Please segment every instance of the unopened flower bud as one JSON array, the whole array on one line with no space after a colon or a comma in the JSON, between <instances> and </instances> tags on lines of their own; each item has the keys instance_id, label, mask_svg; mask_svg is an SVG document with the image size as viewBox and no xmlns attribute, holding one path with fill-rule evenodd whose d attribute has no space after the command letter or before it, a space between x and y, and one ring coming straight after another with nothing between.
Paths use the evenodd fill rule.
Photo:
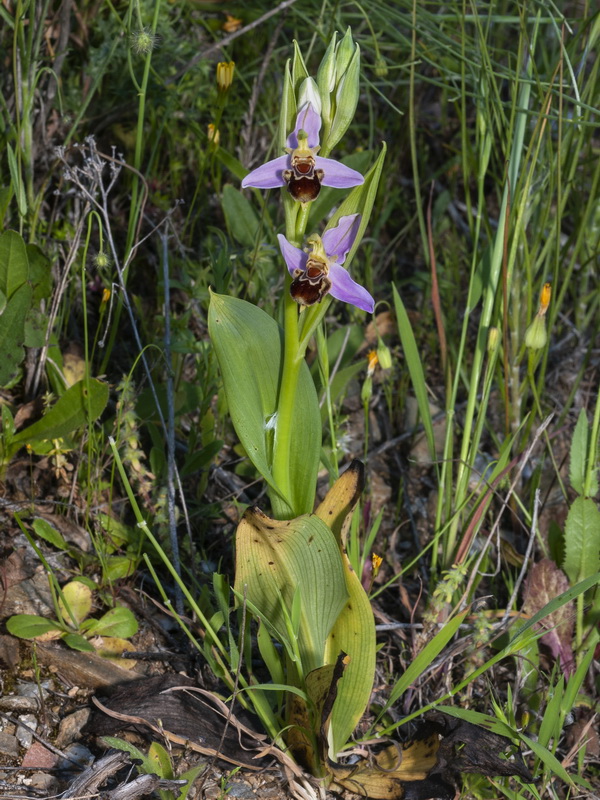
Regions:
<instances>
[{"instance_id":1,"label":"unopened flower bud","mask_svg":"<svg viewBox=\"0 0 600 800\"><path fill-rule=\"evenodd\" d=\"M368 374L362 386L361 393L361 400L363 404L367 404L370 400L372 396L372 377Z\"/></svg>"},{"instance_id":2,"label":"unopened flower bud","mask_svg":"<svg viewBox=\"0 0 600 800\"><path fill-rule=\"evenodd\" d=\"M487 349L489 353L493 353L497 349L499 340L499 331L497 327L492 326L489 330L488 335Z\"/></svg>"},{"instance_id":3,"label":"unopened flower bud","mask_svg":"<svg viewBox=\"0 0 600 800\"><path fill-rule=\"evenodd\" d=\"M547 342L547 334L545 320L544 316L538 313L528 328L525 335L525 343L526 347L532 350L538 350L543 348Z\"/></svg>"},{"instance_id":4,"label":"unopened flower bud","mask_svg":"<svg viewBox=\"0 0 600 800\"><path fill-rule=\"evenodd\" d=\"M331 122L331 93L335 90L336 80L336 44L337 34L335 31L319 67L317 75L317 84L321 99L321 113L324 125L328 126Z\"/></svg>"},{"instance_id":5,"label":"unopened flower bud","mask_svg":"<svg viewBox=\"0 0 600 800\"><path fill-rule=\"evenodd\" d=\"M392 356L389 348L380 337L378 341L377 354L379 362L382 369L390 369L392 365Z\"/></svg>"},{"instance_id":6,"label":"unopened flower bud","mask_svg":"<svg viewBox=\"0 0 600 800\"><path fill-rule=\"evenodd\" d=\"M298 99L298 109L302 109L307 103L310 103L318 114L321 114L322 106L321 99L317 85L313 78L308 77L304 80L300 88Z\"/></svg>"},{"instance_id":7,"label":"unopened flower bud","mask_svg":"<svg viewBox=\"0 0 600 800\"><path fill-rule=\"evenodd\" d=\"M235 66L235 62L231 61L229 62L218 62L216 70L216 76L217 86L220 93L226 93L231 86L233 79Z\"/></svg>"},{"instance_id":8,"label":"unopened flower bud","mask_svg":"<svg viewBox=\"0 0 600 800\"><path fill-rule=\"evenodd\" d=\"M385 59L380 55L376 58L374 68L374 72L377 77L383 78L387 76L389 71Z\"/></svg>"},{"instance_id":9,"label":"unopened flower bud","mask_svg":"<svg viewBox=\"0 0 600 800\"><path fill-rule=\"evenodd\" d=\"M354 42L352 36L351 29L349 26L346 32L339 44L336 51L336 84L338 84L346 71L355 53L357 46Z\"/></svg>"}]
</instances>

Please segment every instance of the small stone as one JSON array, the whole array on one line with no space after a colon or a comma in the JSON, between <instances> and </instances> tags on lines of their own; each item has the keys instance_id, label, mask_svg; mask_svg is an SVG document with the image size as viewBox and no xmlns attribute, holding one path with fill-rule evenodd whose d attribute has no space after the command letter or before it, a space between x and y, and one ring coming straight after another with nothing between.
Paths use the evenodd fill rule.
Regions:
<instances>
[{"instance_id":1,"label":"small stone","mask_svg":"<svg viewBox=\"0 0 600 800\"><path fill-rule=\"evenodd\" d=\"M17 757L19 753L18 739L14 736L0 731L0 754L12 757Z\"/></svg>"},{"instance_id":2,"label":"small stone","mask_svg":"<svg viewBox=\"0 0 600 800\"><path fill-rule=\"evenodd\" d=\"M19 641L12 636L0 635L0 667L10 670L14 669L19 662Z\"/></svg>"},{"instance_id":3,"label":"small stone","mask_svg":"<svg viewBox=\"0 0 600 800\"><path fill-rule=\"evenodd\" d=\"M59 757L54 753L47 749L41 742L35 741L27 751L20 765L24 768L52 769L56 764Z\"/></svg>"},{"instance_id":4,"label":"small stone","mask_svg":"<svg viewBox=\"0 0 600 800\"><path fill-rule=\"evenodd\" d=\"M91 714L91 708L81 708L61 720L58 733L55 744L57 748L62 749L80 737L82 728L87 722Z\"/></svg>"},{"instance_id":5,"label":"small stone","mask_svg":"<svg viewBox=\"0 0 600 800\"><path fill-rule=\"evenodd\" d=\"M44 791L47 795L55 793L56 779L53 775L41 772L36 772L31 775L31 782L30 784L31 788Z\"/></svg>"},{"instance_id":6,"label":"small stone","mask_svg":"<svg viewBox=\"0 0 600 800\"><path fill-rule=\"evenodd\" d=\"M35 716L31 714L21 714L18 718L20 722L24 723L24 725L18 725L16 732L16 737L23 748L27 749L31 747L33 740L33 734L37 727L37 720Z\"/></svg>"},{"instance_id":7,"label":"small stone","mask_svg":"<svg viewBox=\"0 0 600 800\"><path fill-rule=\"evenodd\" d=\"M45 680L38 685L38 683L30 682L18 681L17 690L18 695L24 697L32 697L38 699L41 697L45 699L48 695L48 689L51 688L51 681Z\"/></svg>"},{"instance_id":8,"label":"small stone","mask_svg":"<svg viewBox=\"0 0 600 800\"><path fill-rule=\"evenodd\" d=\"M16 695L9 695L4 697L0 697L0 710L10 713L21 713L34 712L38 710L39 706L37 698L33 697L24 697Z\"/></svg>"},{"instance_id":9,"label":"small stone","mask_svg":"<svg viewBox=\"0 0 600 800\"><path fill-rule=\"evenodd\" d=\"M228 785L227 790L227 795L233 798L237 798L240 800L253 800L256 796L254 791L244 782L235 782Z\"/></svg>"}]
</instances>

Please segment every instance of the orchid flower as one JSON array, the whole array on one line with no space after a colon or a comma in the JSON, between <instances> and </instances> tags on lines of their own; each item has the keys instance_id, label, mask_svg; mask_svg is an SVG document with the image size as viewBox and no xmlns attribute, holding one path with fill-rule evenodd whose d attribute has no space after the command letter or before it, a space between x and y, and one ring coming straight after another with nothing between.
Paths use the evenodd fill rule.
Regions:
<instances>
[{"instance_id":1,"label":"orchid flower","mask_svg":"<svg viewBox=\"0 0 600 800\"><path fill-rule=\"evenodd\" d=\"M321 126L321 117L311 102L306 102L298 113L294 130L288 137L286 150L287 155L281 156L262 165L248 174L242 181L242 188L251 186L257 188L265 189L286 186L294 199L304 203L312 201L318 196L321 185L338 188L348 188L362 184L365 180L360 173L335 160L316 156L319 149L319 134Z\"/></svg>"},{"instance_id":2,"label":"orchid flower","mask_svg":"<svg viewBox=\"0 0 600 800\"><path fill-rule=\"evenodd\" d=\"M306 241L311 250L307 253L295 247L282 234L278 236L281 251L293 280L290 290L292 296L301 306L309 306L321 301L328 293L337 299L372 313L374 309L374 299L366 289L354 281L342 265L355 240L360 224L360 213L341 217L337 226L326 231L322 238L315 234Z\"/></svg>"}]
</instances>

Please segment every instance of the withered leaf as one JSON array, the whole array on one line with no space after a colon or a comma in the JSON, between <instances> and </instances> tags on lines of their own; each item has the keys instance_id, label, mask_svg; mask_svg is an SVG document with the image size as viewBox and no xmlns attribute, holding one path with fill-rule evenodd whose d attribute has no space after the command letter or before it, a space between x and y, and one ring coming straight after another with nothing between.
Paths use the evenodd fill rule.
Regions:
<instances>
[{"instance_id":1,"label":"withered leaf","mask_svg":"<svg viewBox=\"0 0 600 800\"><path fill-rule=\"evenodd\" d=\"M570 601L535 625L537 631L545 631L540 641L549 648L554 658L559 659L562 670L566 677L570 676L574 669L574 659L571 644L573 636L575 609L574 602ZM554 598L568 590L570 586L566 576L551 559L544 559L532 566L524 588L523 612L531 616L536 613Z\"/></svg>"}]
</instances>

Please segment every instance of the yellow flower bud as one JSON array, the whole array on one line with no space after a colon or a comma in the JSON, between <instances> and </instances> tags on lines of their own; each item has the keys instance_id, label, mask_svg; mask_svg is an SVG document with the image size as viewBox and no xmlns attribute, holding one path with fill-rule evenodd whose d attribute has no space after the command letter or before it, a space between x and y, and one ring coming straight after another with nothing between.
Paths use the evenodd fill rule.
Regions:
<instances>
[{"instance_id":1,"label":"yellow flower bud","mask_svg":"<svg viewBox=\"0 0 600 800\"><path fill-rule=\"evenodd\" d=\"M489 328L488 337L487 349L489 353L493 353L497 349L499 340L499 331L497 327L493 326Z\"/></svg>"},{"instance_id":2,"label":"yellow flower bud","mask_svg":"<svg viewBox=\"0 0 600 800\"><path fill-rule=\"evenodd\" d=\"M102 294L101 304L104 305L109 302L111 295L111 290L105 287Z\"/></svg>"},{"instance_id":3,"label":"yellow flower bud","mask_svg":"<svg viewBox=\"0 0 600 800\"><path fill-rule=\"evenodd\" d=\"M224 93L228 91L232 83L234 74L235 64L232 60L229 62L218 62L216 70L216 76L217 86L220 92Z\"/></svg>"}]
</instances>

